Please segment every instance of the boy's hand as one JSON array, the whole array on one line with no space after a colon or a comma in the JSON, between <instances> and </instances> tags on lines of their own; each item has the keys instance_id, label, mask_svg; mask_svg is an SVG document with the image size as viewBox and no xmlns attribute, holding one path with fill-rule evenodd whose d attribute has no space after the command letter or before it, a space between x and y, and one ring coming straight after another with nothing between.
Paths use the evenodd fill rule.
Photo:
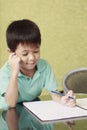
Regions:
<instances>
[{"instance_id":1,"label":"boy's hand","mask_svg":"<svg viewBox=\"0 0 87 130\"><path fill-rule=\"evenodd\" d=\"M16 53L10 53L8 61L10 66L11 72L12 73L18 74L20 69L20 61L21 61L20 57L17 56Z\"/></svg>"},{"instance_id":2,"label":"boy's hand","mask_svg":"<svg viewBox=\"0 0 87 130\"><path fill-rule=\"evenodd\" d=\"M76 104L76 99L74 95L72 90L70 90L65 96L61 97L61 103L71 107L74 107ZM71 98L68 97L73 97Z\"/></svg>"}]
</instances>

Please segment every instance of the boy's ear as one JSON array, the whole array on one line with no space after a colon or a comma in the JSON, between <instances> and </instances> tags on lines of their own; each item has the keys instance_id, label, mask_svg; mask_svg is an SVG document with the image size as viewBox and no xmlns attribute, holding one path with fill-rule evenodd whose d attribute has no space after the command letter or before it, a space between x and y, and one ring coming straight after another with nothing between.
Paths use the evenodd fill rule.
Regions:
<instances>
[{"instance_id":1,"label":"boy's ear","mask_svg":"<svg viewBox=\"0 0 87 130\"><path fill-rule=\"evenodd\" d=\"M12 52L10 48L7 48L7 50L9 53L13 53Z\"/></svg>"}]
</instances>

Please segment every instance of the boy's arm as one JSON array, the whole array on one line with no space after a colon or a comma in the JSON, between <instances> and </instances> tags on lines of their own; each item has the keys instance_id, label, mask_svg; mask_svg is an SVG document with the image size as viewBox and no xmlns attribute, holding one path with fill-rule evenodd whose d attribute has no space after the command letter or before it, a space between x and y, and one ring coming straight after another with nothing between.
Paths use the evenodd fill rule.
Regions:
<instances>
[{"instance_id":1,"label":"boy's arm","mask_svg":"<svg viewBox=\"0 0 87 130\"><path fill-rule=\"evenodd\" d=\"M10 108L11 107L15 107L17 102L18 96L18 80L19 66L20 59L15 53L11 53L9 57L9 60L8 60L10 67L11 71L10 78L7 90L5 94L5 97L6 101Z\"/></svg>"},{"instance_id":2,"label":"boy's arm","mask_svg":"<svg viewBox=\"0 0 87 130\"><path fill-rule=\"evenodd\" d=\"M18 83L17 76L18 75L12 74L11 75L9 83L8 88L6 92L5 97L7 103L9 107L15 107L17 102L18 96L18 85L17 81Z\"/></svg>"}]
</instances>

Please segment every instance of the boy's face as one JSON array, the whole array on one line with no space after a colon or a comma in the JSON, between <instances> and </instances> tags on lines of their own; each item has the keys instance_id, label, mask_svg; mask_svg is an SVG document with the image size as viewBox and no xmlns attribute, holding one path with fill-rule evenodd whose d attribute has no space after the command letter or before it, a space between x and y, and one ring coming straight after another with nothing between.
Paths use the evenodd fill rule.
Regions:
<instances>
[{"instance_id":1,"label":"boy's face","mask_svg":"<svg viewBox=\"0 0 87 130\"><path fill-rule=\"evenodd\" d=\"M17 47L17 49L15 51L16 55L20 57L21 60L20 65L21 68L20 69L26 70L30 70L34 69L40 57L40 46L38 43L37 45L31 44L25 44L27 43L23 44L20 43Z\"/></svg>"}]
</instances>

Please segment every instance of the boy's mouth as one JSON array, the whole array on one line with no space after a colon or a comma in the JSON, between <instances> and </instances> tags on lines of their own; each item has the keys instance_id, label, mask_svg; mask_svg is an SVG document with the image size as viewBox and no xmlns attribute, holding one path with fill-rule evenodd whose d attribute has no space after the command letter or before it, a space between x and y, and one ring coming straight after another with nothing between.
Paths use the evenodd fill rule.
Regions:
<instances>
[{"instance_id":1,"label":"boy's mouth","mask_svg":"<svg viewBox=\"0 0 87 130\"><path fill-rule=\"evenodd\" d=\"M27 63L27 65L32 66L33 66L37 63L35 62L30 62L32 63Z\"/></svg>"}]
</instances>

